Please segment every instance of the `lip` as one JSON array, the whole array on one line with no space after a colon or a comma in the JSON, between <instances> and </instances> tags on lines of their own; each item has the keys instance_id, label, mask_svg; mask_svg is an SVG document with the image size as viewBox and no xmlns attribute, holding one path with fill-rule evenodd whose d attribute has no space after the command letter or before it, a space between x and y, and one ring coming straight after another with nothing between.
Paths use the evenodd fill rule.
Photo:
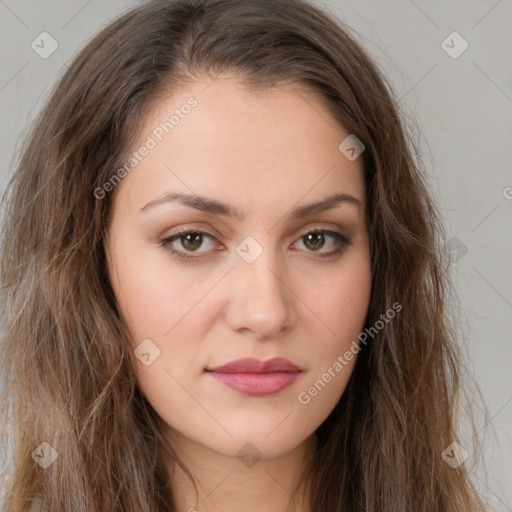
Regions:
<instances>
[{"instance_id":1,"label":"lip","mask_svg":"<svg viewBox=\"0 0 512 512\"><path fill-rule=\"evenodd\" d=\"M218 381L227 386L246 395L253 396L269 396L278 393L293 383L302 371L301 368L285 358L275 358L265 361L260 360L253 358L243 358L232 361L220 366L205 369L209 374Z\"/></svg>"},{"instance_id":2,"label":"lip","mask_svg":"<svg viewBox=\"0 0 512 512\"><path fill-rule=\"evenodd\" d=\"M258 373L281 372L300 372L301 368L285 358L277 357L264 361L254 358L242 358L234 360L223 365L211 368L207 368L207 371L219 373Z\"/></svg>"}]
</instances>

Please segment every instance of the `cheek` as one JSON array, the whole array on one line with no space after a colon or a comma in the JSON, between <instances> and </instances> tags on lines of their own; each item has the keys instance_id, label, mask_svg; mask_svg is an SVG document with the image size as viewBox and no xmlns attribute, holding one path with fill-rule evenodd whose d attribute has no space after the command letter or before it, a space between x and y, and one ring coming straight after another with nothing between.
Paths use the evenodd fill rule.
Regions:
<instances>
[{"instance_id":1,"label":"cheek","mask_svg":"<svg viewBox=\"0 0 512 512\"><path fill-rule=\"evenodd\" d=\"M305 298L304 302L318 320L315 324L314 329L317 333L317 341L322 344L322 354L332 354L342 349L356 337L363 328L369 307L371 291L371 270L368 258L363 253L356 255L346 263L340 271L334 274L318 276L307 283L308 289L304 288L301 296Z\"/></svg>"},{"instance_id":2,"label":"cheek","mask_svg":"<svg viewBox=\"0 0 512 512\"><path fill-rule=\"evenodd\" d=\"M319 320L312 325L308 338L313 342L314 350L310 344L304 346L303 357L310 363L311 377L301 390L307 393L306 402L315 402L314 408L334 407L346 386L360 350L358 337L364 327L369 306L371 291L371 271L368 259L362 257L346 272L340 272L336 280L332 279L314 294L309 295L307 304ZM310 394L307 388L313 385Z\"/></svg>"},{"instance_id":3,"label":"cheek","mask_svg":"<svg viewBox=\"0 0 512 512\"><path fill-rule=\"evenodd\" d=\"M112 273L112 283L119 307L127 325L134 338L134 343L141 339L154 337L161 340L171 338L176 327L184 335L183 330L189 323L181 321L189 315L193 315L206 306L206 301L201 302L214 282L214 275L198 275L198 272L172 269L164 250L153 246L145 245L125 251L130 257L119 256L116 260L116 271ZM117 254L123 254L122 250Z\"/></svg>"},{"instance_id":4,"label":"cheek","mask_svg":"<svg viewBox=\"0 0 512 512\"><path fill-rule=\"evenodd\" d=\"M331 295L331 300L328 304L324 304L327 318L337 336L341 336L342 340L347 341L347 335L351 338L359 333L364 324L369 306L371 290L371 274L369 270L362 269L361 271L356 271L345 274Z\"/></svg>"}]
</instances>

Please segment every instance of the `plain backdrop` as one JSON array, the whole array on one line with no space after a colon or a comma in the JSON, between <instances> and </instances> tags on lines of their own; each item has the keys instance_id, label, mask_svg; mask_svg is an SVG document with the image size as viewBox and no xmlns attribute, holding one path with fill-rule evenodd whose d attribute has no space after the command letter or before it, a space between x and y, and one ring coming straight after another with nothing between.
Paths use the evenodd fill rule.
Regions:
<instances>
[{"instance_id":1,"label":"plain backdrop","mask_svg":"<svg viewBox=\"0 0 512 512\"><path fill-rule=\"evenodd\" d=\"M327 8L356 31L358 40L365 46L389 79L400 99L400 106L419 127L417 136L423 149L427 175L440 206L449 234L446 249L451 255L459 300L454 305L467 336L464 342L471 358L471 369L487 403L488 414L477 417L479 433L485 447L487 473L478 472L477 483L495 511L512 511L512 273L512 158L510 149L512 140L512 29L512 0L359 0L317 0L317 4ZM1 108L0 193L4 190L13 169L13 159L30 122L38 112L51 86L80 47L116 16L138 3L132 0L0 0L0 104ZM43 36L46 40L45 49L34 50ZM49 57L43 53L52 49L51 44L58 46ZM470 442L466 445L471 459Z\"/></svg>"}]
</instances>

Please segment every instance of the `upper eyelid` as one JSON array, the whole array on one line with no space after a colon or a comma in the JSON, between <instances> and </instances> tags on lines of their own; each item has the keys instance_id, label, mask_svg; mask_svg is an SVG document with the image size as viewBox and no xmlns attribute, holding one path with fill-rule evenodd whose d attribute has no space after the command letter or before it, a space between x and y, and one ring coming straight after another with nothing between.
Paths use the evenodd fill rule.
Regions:
<instances>
[{"instance_id":1,"label":"upper eyelid","mask_svg":"<svg viewBox=\"0 0 512 512\"><path fill-rule=\"evenodd\" d=\"M184 235L190 233L198 233L205 234L211 237L216 239L222 236L217 230L208 228L189 226L184 227L180 226L176 230L175 232L165 237L164 236L164 240L170 239L170 238L179 236L180 235Z\"/></svg>"},{"instance_id":2,"label":"upper eyelid","mask_svg":"<svg viewBox=\"0 0 512 512\"><path fill-rule=\"evenodd\" d=\"M223 237L217 230L208 228L189 226L181 226L173 233L163 238L165 240L181 234L194 233L200 233L205 234L214 238ZM298 238L312 231L335 231L347 236L349 235L343 232L346 230L337 224L326 222L328 223L320 223L309 226L299 231Z\"/></svg>"}]
</instances>

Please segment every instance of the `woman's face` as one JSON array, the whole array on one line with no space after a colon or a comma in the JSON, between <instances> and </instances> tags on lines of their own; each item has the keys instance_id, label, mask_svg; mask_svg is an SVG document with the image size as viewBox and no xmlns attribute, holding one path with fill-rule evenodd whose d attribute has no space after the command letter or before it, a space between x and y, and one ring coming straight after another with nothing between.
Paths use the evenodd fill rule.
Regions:
<instances>
[{"instance_id":1,"label":"woman's face","mask_svg":"<svg viewBox=\"0 0 512 512\"><path fill-rule=\"evenodd\" d=\"M226 76L197 82L159 103L144 120L142 135L131 162L132 167L117 187L107 240L108 272L119 308L131 334L134 365L141 390L161 418L172 443L192 443L232 457L252 449L255 456L274 457L287 452L303 443L328 416L344 391L356 359L337 359L352 347L364 325L370 298L371 276L369 241L365 223L365 191L361 158L347 158L338 147L349 135L316 97L297 87L280 87L259 95L243 89L234 78ZM253 358L252 364L224 365L243 358ZM288 360L263 364L277 357Z\"/></svg>"}]
</instances>

